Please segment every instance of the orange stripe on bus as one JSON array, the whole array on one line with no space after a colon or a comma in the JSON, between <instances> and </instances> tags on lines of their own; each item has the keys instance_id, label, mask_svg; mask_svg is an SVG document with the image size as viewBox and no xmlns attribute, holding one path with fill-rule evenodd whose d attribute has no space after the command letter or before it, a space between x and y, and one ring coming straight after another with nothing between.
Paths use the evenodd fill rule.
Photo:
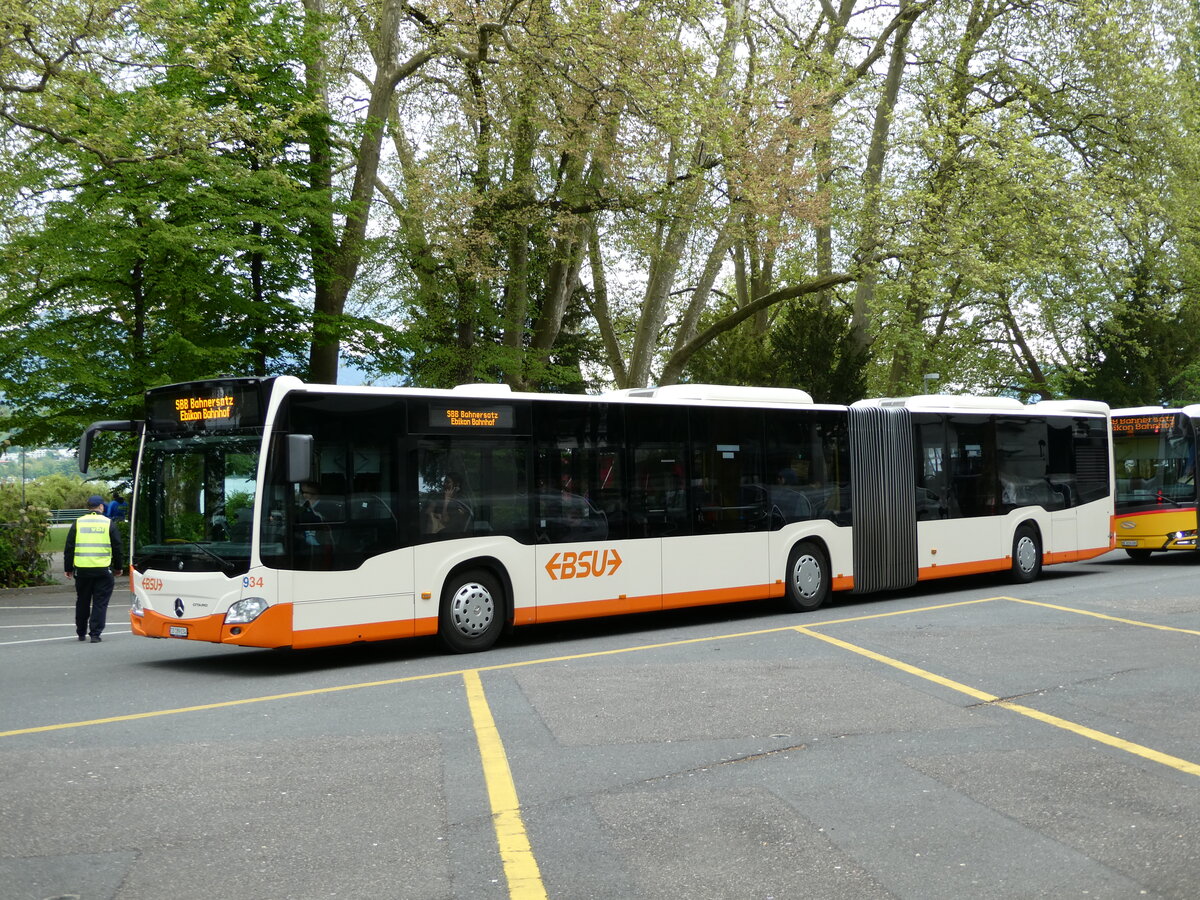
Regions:
<instances>
[{"instance_id":1,"label":"orange stripe on bus","mask_svg":"<svg viewBox=\"0 0 1200 900\"><path fill-rule=\"evenodd\" d=\"M534 621L540 623L597 617L658 610L662 608L662 595L655 594L646 596L617 598L558 604L549 604L536 608Z\"/></svg>"},{"instance_id":2,"label":"orange stripe on bus","mask_svg":"<svg viewBox=\"0 0 1200 900\"><path fill-rule=\"evenodd\" d=\"M414 637L414 620L395 620L390 621L344 626L335 626L297 630L293 631L292 646L297 649L365 641L378 641Z\"/></svg>"},{"instance_id":3,"label":"orange stripe on bus","mask_svg":"<svg viewBox=\"0 0 1200 900\"><path fill-rule=\"evenodd\" d=\"M981 560L962 563L935 565L919 568L918 575L919 581L966 575L980 574L1008 570L1011 566L1011 556L995 559Z\"/></svg>"},{"instance_id":4,"label":"orange stripe on bus","mask_svg":"<svg viewBox=\"0 0 1200 900\"><path fill-rule=\"evenodd\" d=\"M1011 555L1002 558L924 567L919 569L918 580L922 581L964 575L981 574L1009 570L1012 565ZM1113 548L1107 546L1073 551L1046 552L1043 555L1043 565L1049 565L1088 560L1109 552Z\"/></svg>"},{"instance_id":5,"label":"orange stripe on bus","mask_svg":"<svg viewBox=\"0 0 1200 900\"><path fill-rule=\"evenodd\" d=\"M1113 548L1109 546L1100 548L1090 548L1073 551L1049 552L1044 555L1044 563L1048 565L1060 563L1084 561L1095 558L1109 552Z\"/></svg>"},{"instance_id":6,"label":"orange stripe on bus","mask_svg":"<svg viewBox=\"0 0 1200 900\"><path fill-rule=\"evenodd\" d=\"M663 598L663 609L669 609L734 602L739 602L764 599L770 596L774 586L765 584L747 586L665 594Z\"/></svg>"}]
</instances>

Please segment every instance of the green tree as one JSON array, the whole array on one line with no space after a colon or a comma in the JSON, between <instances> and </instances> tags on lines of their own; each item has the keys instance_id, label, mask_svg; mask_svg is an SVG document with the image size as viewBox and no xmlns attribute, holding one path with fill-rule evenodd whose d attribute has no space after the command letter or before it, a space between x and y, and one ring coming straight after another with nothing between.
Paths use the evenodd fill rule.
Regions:
<instances>
[{"instance_id":1,"label":"green tree","mask_svg":"<svg viewBox=\"0 0 1200 900\"><path fill-rule=\"evenodd\" d=\"M291 62L291 42L301 23L278 6L258 0L189 0L90 10L92 15L51 20L62 29L12 22L0 120L8 123L8 186L12 188L0 261L0 374L20 439L29 446L72 443L89 420L141 417L141 394L152 385L219 374L258 374L295 369L307 342L306 319L294 300L305 278L301 239L307 205L291 147L299 134L302 91ZM25 12L41 11L42 4L24 4ZM130 446L120 449L128 465Z\"/></svg>"}]
</instances>

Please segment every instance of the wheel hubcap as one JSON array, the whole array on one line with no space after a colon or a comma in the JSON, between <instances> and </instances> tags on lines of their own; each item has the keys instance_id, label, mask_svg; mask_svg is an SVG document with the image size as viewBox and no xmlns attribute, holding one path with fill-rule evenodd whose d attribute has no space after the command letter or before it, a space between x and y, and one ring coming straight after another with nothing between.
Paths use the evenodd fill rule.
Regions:
<instances>
[{"instance_id":1,"label":"wheel hubcap","mask_svg":"<svg viewBox=\"0 0 1200 900\"><path fill-rule=\"evenodd\" d=\"M803 598L810 599L817 596L821 588L821 568L819 563L812 555L805 555L798 558L794 567L793 576L793 582L796 590Z\"/></svg>"},{"instance_id":2,"label":"wheel hubcap","mask_svg":"<svg viewBox=\"0 0 1200 900\"><path fill-rule=\"evenodd\" d=\"M1018 540L1016 553L1018 565L1023 572L1030 572L1034 569L1036 562L1036 546L1034 541L1028 536L1023 536Z\"/></svg>"},{"instance_id":3,"label":"wheel hubcap","mask_svg":"<svg viewBox=\"0 0 1200 900\"><path fill-rule=\"evenodd\" d=\"M489 591L483 586L477 583L468 583L461 586L451 598L450 607L451 617L456 629L465 636L474 637L483 633L492 622L495 614L495 602Z\"/></svg>"}]
</instances>

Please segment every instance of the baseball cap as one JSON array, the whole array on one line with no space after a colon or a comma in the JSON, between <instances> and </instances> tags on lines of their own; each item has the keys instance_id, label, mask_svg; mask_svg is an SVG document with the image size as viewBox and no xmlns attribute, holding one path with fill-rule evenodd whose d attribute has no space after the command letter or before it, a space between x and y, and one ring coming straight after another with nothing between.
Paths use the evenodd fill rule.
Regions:
<instances>
[{"instance_id":1,"label":"baseball cap","mask_svg":"<svg viewBox=\"0 0 1200 900\"><path fill-rule=\"evenodd\" d=\"M93 494L87 499L87 508L93 508L104 505L105 502L101 496Z\"/></svg>"}]
</instances>

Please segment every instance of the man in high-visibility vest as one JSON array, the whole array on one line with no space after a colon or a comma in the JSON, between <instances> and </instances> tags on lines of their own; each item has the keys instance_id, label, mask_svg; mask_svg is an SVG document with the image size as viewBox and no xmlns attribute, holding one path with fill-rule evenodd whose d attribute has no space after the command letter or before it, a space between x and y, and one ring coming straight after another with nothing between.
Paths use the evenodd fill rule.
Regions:
<instances>
[{"instance_id":1,"label":"man in high-visibility vest","mask_svg":"<svg viewBox=\"0 0 1200 900\"><path fill-rule=\"evenodd\" d=\"M114 574L123 568L121 536L117 524L103 514L105 503L100 495L93 495L86 501L90 512L79 518L70 528L64 550L64 570L67 577L74 579L76 588L76 628L78 640L83 642L89 634L91 643L99 643L106 623L107 609L114 588Z\"/></svg>"}]
</instances>

